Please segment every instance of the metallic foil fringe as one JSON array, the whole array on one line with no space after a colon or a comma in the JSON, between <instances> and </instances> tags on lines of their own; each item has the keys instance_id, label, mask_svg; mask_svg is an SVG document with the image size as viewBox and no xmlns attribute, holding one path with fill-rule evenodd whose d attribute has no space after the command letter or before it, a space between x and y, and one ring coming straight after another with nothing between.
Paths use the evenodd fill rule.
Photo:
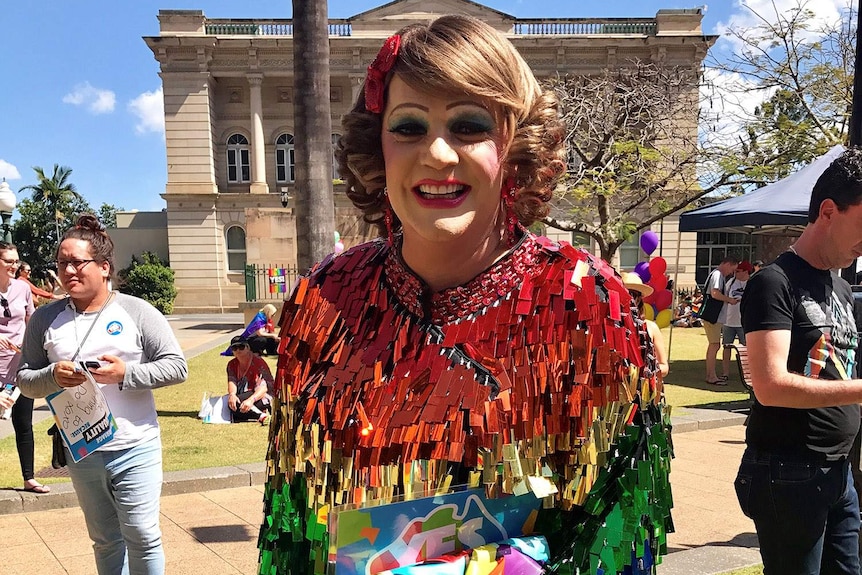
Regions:
<instances>
[{"instance_id":1,"label":"metallic foil fringe","mask_svg":"<svg viewBox=\"0 0 862 575\"><path fill-rule=\"evenodd\" d=\"M297 284L282 313L274 420L271 424L263 524L260 535L260 574L325 573L328 547L327 514L336 506L413 497L461 483L484 487L487 496L533 492L545 502L534 529L548 538L553 555L545 570L554 573L650 573L666 549L666 533L672 530L669 472L671 453L669 418L651 344L620 279L608 264L567 244L527 235L498 263L465 286L432 294L402 261L390 243L379 239L328 259Z\"/></svg>"}]
</instances>

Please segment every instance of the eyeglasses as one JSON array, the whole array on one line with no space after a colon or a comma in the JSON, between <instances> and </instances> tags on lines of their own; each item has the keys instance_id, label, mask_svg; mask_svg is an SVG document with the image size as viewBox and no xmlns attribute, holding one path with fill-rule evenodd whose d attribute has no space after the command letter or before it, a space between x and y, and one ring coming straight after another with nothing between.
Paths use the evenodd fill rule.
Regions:
<instances>
[{"instance_id":1,"label":"eyeglasses","mask_svg":"<svg viewBox=\"0 0 862 575\"><path fill-rule=\"evenodd\" d=\"M73 267L75 271L80 271L88 264L97 260L93 259L74 259L72 260L57 260L58 270L67 270L69 266Z\"/></svg>"},{"instance_id":2,"label":"eyeglasses","mask_svg":"<svg viewBox=\"0 0 862 575\"><path fill-rule=\"evenodd\" d=\"M243 343L237 343L239 344L234 344L230 346L230 349L234 351L245 349L249 347L247 344Z\"/></svg>"},{"instance_id":3,"label":"eyeglasses","mask_svg":"<svg viewBox=\"0 0 862 575\"><path fill-rule=\"evenodd\" d=\"M2 261L6 264L11 266L15 266L20 264L20 260L8 260L4 258L0 258L0 261Z\"/></svg>"},{"instance_id":4,"label":"eyeglasses","mask_svg":"<svg viewBox=\"0 0 862 575\"><path fill-rule=\"evenodd\" d=\"M3 316L7 318L11 318L11 313L8 300L4 297L0 296L0 305L2 305L3 309Z\"/></svg>"}]
</instances>

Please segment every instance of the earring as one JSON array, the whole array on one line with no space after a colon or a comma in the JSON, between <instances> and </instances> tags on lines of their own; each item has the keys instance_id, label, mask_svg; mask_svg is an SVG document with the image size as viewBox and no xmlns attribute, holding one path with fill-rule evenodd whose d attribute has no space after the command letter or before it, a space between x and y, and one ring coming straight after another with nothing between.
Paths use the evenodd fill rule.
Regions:
<instances>
[{"instance_id":1,"label":"earring","mask_svg":"<svg viewBox=\"0 0 862 575\"><path fill-rule=\"evenodd\" d=\"M518 223L518 217L514 209L515 193L516 185L514 176L509 176L506 180L503 189L502 194L504 205L506 221L506 229L507 239L509 247L514 246L516 239L516 230Z\"/></svg>"},{"instance_id":2,"label":"earring","mask_svg":"<svg viewBox=\"0 0 862 575\"><path fill-rule=\"evenodd\" d=\"M391 205L389 201L387 189L384 186L383 193L385 200L385 204L383 208L383 218L387 233L387 239L390 246L394 246L393 219L393 215Z\"/></svg>"}]
</instances>

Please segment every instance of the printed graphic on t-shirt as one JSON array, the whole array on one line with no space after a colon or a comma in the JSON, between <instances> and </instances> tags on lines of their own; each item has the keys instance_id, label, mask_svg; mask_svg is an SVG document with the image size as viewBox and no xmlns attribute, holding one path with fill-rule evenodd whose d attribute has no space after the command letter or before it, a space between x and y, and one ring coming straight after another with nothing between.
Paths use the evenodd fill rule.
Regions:
<instances>
[{"instance_id":1,"label":"printed graphic on t-shirt","mask_svg":"<svg viewBox=\"0 0 862 575\"><path fill-rule=\"evenodd\" d=\"M106 332L110 335L119 335L123 330L123 325L118 321L112 321L106 325Z\"/></svg>"},{"instance_id":2,"label":"printed graphic on t-shirt","mask_svg":"<svg viewBox=\"0 0 862 575\"><path fill-rule=\"evenodd\" d=\"M823 306L807 296L803 297L801 305L812 324L820 327L822 335L809 351L805 369L805 375L817 378L825 370L830 371L833 379L849 379L855 365L855 352L857 345L857 335L852 307L843 305L833 292Z\"/></svg>"}]
</instances>

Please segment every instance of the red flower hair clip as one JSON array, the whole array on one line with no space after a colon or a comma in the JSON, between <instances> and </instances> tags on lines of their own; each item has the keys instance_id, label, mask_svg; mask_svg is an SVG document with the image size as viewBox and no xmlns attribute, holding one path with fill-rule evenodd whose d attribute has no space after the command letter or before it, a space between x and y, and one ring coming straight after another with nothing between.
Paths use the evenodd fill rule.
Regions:
<instances>
[{"instance_id":1,"label":"red flower hair clip","mask_svg":"<svg viewBox=\"0 0 862 575\"><path fill-rule=\"evenodd\" d=\"M396 61L400 46L401 38L396 34L388 38L384 43L373 62L368 66L365 87L365 104L368 111L374 113L382 113L384 105L384 93L386 76Z\"/></svg>"}]
</instances>

